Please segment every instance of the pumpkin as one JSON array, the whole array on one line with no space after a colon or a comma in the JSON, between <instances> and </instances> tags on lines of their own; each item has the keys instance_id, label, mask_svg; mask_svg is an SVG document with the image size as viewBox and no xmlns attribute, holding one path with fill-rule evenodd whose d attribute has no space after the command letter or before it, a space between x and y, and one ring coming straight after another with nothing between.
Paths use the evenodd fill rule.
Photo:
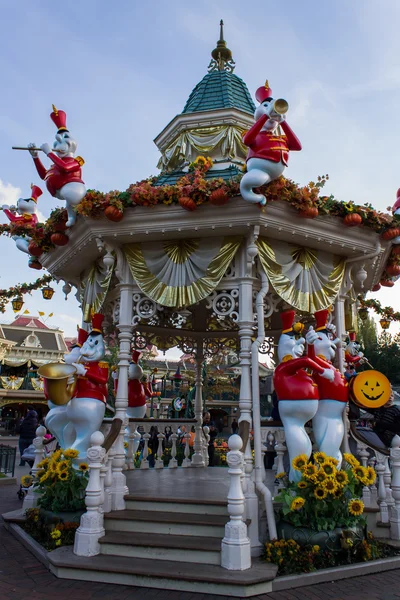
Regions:
<instances>
[{"instance_id":1,"label":"pumpkin","mask_svg":"<svg viewBox=\"0 0 400 600\"><path fill-rule=\"evenodd\" d=\"M400 274L400 265L394 264L390 264L386 266L386 271L389 275L394 276L396 276Z\"/></svg>"},{"instance_id":2,"label":"pumpkin","mask_svg":"<svg viewBox=\"0 0 400 600\"><path fill-rule=\"evenodd\" d=\"M192 211L196 210L197 206L195 202L190 198L185 196L179 198L179 202L180 206L186 210L191 211Z\"/></svg>"},{"instance_id":3,"label":"pumpkin","mask_svg":"<svg viewBox=\"0 0 400 600\"><path fill-rule=\"evenodd\" d=\"M40 262L36 260L28 263L28 266L33 269L40 270L42 269L42 266Z\"/></svg>"},{"instance_id":4,"label":"pumpkin","mask_svg":"<svg viewBox=\"0 0 400 600\"><path fill-rule=\"evenodd\" d=\"M121 221L123 218L123 212L116 207L114 206L109 206L105 209L104 213L105 215L110 221L117 222Z\"/></svg>"},{"instance_id":5,"label":"pumpkin","mask_svg":"<svg viewBox=\"0 0 400 600\"><path fill-rule=\"evenodd\" d=\"M308 208L300 210L299 213L300 216L304 218L316 218L318 215L319 214L318 209L317 207L308 207Z\"/></svg>"},{"instance_id":6,"label":"pumpkin","mask_svg":"<svg viewBox=\"0 0 400 600\"><path fill-rule=\"evenodd\" d=\"M212 192L209 199L212 204L218 206L219 206L223 205L227 203L229 199L229 197L225 190L221 188L220 188L213 191Z\"/></svg>"},{"instance_id":7,"label":"pumpkin","mask_svg":"<svg viewBox=\"0 0 400 600\"><path fill-rule=\"evenodd\" d=\"M41 255L43 252L42 248L35 242L33 241L31 241L28 246L28 251L30 255L37 257L41 256Z\"/></svg>"},{"instance_id":8,"label":"pumpkin","mask_svg":"<svg viewBox=\"0 0 400 600\"><path fill-rule=\"evenodd\" d=\"M387 240L391 240L400 235L400 229L398 228L392 228L390 229L389 229L382 234L382 239Z\"/></svg>"},{"instance_id":9,"label":"pumpkin","mask_svg":"<svg viewBox=\"0 0 400 600\"><path fill-rule=\"evenodd\" d=\"M375 284L377 285L373 286L372 291L375 292L379 291L381 288L381 284L377 283L379 284Z\"/></svg>"},{"instance_id":10,"label":"pumpkin","mask_svg":"<svg viewBox=\"0 0 400 600\"><path fill-rule=\"evenodd\" d=\"M397 246L392 247L392 255L396 256L400 255L400 245L395 245Z\"/></svg>"},{"instance_id":11,"label":"pumpkin","mask_svg":"<svg viewBox=\"0 0 400 600\"><path fill-rule=\"evenodd\" d=\"M54 231L61 232L65 231L66 229L66 223L68 219L67 211L64 211L60 217L57 223L56 222L53 226Z\"/></svg>"},{"instance_id":12,"label":"pumpkin","mask_svg":"<svg viewBox=\"0 0 400 600\"><path fill-rule=\"evenodd\" d=\"M355 404L363 408L379 408L385 405L390 398L392 392L390 383L386 376L380 372L375 370L368 370L359 373L351 379L350 388L350 395Z\"/></svg>"},{"instance_id":13,"label":"pumpkin","mask_svg":"<svg viewBox=\"0 0 400 600\"><path fill-rule=\"evenodd\" d=\"M357 213L348 213L344 218L344 224L348 226L356 226L361 224L362 222L362 217Z\"/></svg>"},{"instance_id":14,"label":"pumpkin","mask_svg":"<svg viewBox=\"0 0 400 600\"><path fill-rule=\"evenodd\" d=\"M394 282L391 280L381 280L380 282L381 286L388 287L392 287L394 286Z\"/></svg>"},{"instance_id":15,"label":"pumpkin","mask_svg":"<svg viewBox=\"0 0 400 600\"><path fill-rule=\"evenodd\" d=\"M59 246L63 246L67 244L69 240L68 236L63 233L59 232L51 234L51 241L54 245Z\"/></svg>"}]
</instances>

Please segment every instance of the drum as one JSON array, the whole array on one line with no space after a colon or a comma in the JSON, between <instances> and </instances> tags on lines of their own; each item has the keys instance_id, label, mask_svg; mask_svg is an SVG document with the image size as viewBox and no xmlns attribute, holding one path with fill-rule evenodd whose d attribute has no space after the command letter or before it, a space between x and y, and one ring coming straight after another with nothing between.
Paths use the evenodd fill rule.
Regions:
<instances>
[{"instance_id":1,"label":"drum","mask_svg":"<svg viewBox=\"0 0 400 600\"><path fill-rule=\"evenodd\" d=\"M368 408L379 408L385 405L390 398L392 392L390 383L387 377L381 373L375 370L368 370L359 373L351 378L349 385L350 399L358 406L363 409L368 410Z\"/></svg>"}]
</instances>

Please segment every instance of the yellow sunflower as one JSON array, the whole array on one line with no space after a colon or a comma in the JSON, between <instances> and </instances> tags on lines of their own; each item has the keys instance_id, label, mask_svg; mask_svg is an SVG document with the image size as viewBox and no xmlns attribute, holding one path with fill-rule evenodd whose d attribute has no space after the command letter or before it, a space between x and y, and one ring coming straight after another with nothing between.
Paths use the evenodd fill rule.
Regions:
<instances>
[{"instance_id":1,"label":"yellow sunflower","mask_svg":"<svg viewBox=\"0 0 400 600\"><path fill-rule=\"evenodd\" d=\"M300 489L304 489L308 487L308 483L305 481L300 481L298 484L298 488Z\"/></svg>"},{"instance_id":2,"label":"yellow sunflower","mask_svg":"<svg viewBox=\"0 0 400 600\"><path fill-rule=\"evenodd\" d=\"M368 484L366 485L371 485L375 483L376 479L376 473L374 469L374 468L369 466L368 468L367 466L367 472Z\"/></svg>"},{"instance_id":3,"label":"yellow sunflower","mask_svg":"<svg viewBox=\"0 0 400 600\"><path fill-rule=\"evenodd\" d=\"M344 453L343 456L344 459L348 465L354 468L360 465L359 461L351 454L347 453Z\"/></svg>"},{"instance_id":4,"label":"yellow sunflower","mask_svg":"<svg viewBox=\"0 0 400 600\"><path fill-rule=\"evenodd\" d=\"M64 452L60 449L53 452L53 454L51 456L51 460L56 462L57 461L60 459L63 453Z\"/></svg>"},{"instance_id":5,"label":"yellow sunflower","mask_svg":"<svg viewBox=\"0 0 400 600\"><path fill-rule=\"evenodd\" d=\"M301 497L297 497L293 499L290 508L290 510L294 511L295 510L299 510L303 507L305 503L305 499Z\"/></svg>"},{"instance_id":6,"label":"yellow sunflower","mask_svg":"<svg viewBox=\"0 0 400 600\"><path fill-rule=\"evenodd\" d=\"M44 482L49 478L50 474L50 472L49 471L45 471L41 477L40 476L39 483L43 483Z\"/></svg>"},{"instance_id":7,"label":"yellow sunflower","mask_svg":"<svg viewBox=\"0 0 400 600\"><path fill-rule=\"evenodd\" d=\"M321 464L325 462L327 458L327 456L325 453L321 452L315 452L313 456L315 462Z\"/></svg>"},{"instance_id":8,"label":"yellow sunflower","mask_svg":"<svg viewBox=\"0 0 400 600\"><path fill-rule=\"evenodd\" d=\"M364 483L368 478L368 472L366 468L360 465L353 468L352 471L355 477L360 481Z\"/></svg>"},{"instance_id":9,"label":"yellow sunflower","mask_svg":"<svg viewBox=\"0 0 400 600\"><path fill-rule=\"evenodd\" d=\"M340 487L336 487L338 488L334 491L333 496L336 498L341 498L343 494L343 489Z\"/></svg>"},{"instance_id":10,"label":"yellow sunflower","mask_svg":"<svg viewBox=\"0 0 400 600\"><path fill-rule=\"evenodd\" d=\"M60 471L58 474L58 479L62 481L65 481L69 479L69 475L68 471Z\"/></svg>"},{"instance_id":11,"label":"yellow sunflower","mask_svg":"<svg viewBox=\"0 0 400 600\"><path fill-rule=\"evenodd\" d=\"M46 471L43 469L36 471L36 476L40 481L40 479L44 474Z\"/></svg>"},{"instance_id":12,"label":"yellow sunflower","mask_svg":"<svg viewBox=\"0 0 400 600\"><path fill-rule=\"evenodd\" d=\"M327 478L327 476L324 471L321 470L317 472L314 478L317 483L323 483Z\"/></svg>"},{"instance_id":13,"label":"yellow sunflower","mask_svg":"<svg viewBox=\"0 0 400 600\"><path fill-rule=\"evenodd\" d=\"M299 471L303 469L307 464L308 462L308 458L306 454L302 454L294 458L292 462L292 465L294 469Z\"/></svg>"},{"instance_id":14,"label":"yellow sunflower","mask_svg":"<svg viewBox=\"0 0 400 600\"><path fill-rule=\"evenodd\" d=\"M359 516L363 514L364 508L364 504L361 500L357 499L351 499L348 506L350 514L351 514L355 516Z\"/></svg>"},{"instance_id":15,"label":"yellow sunflower","mask_svg":"<svg viewBox=\"0 0 400 600\"><path fill-rule=\"evenodd\" d=\"M58 463L57 469L59 472L62 471L68 470L70 464L68 460L63 460Z\"/></svg>"},{"instance_id":16,"label":"yellow sunflower","mask_svg":"<svg viewBox=\"0 0 400 600\"><path fill-rule=\"evenodd\" d=\"M327 479L322 485L322 486L328 493L333 494L336 490L338 486L337 485L336 481L332 478L327 478Z\"/></svg>"},{"instance_id":17,"label":"yellow sunflower","mask_svg":"<svg viewBox=\"0 0 400 600\"><path fill-rule=\"evenodd\" d=\"M58 470L58 463L56 461L52 460L49 464L49 468L48 470L52 473L56 473Z\"/></svg>"},{"instance_id":18,"label":"yellow sunflower","mask_svg":"<svg viewBox=\"0 0 400 600\"><path fill-rule=\"evenodd\" d=\"M339 462L336 458L332 457L327 457L325 462L327 462L333 464L334 466L338 466Z\"/></svg>"},{"instance_id":19,"label":"yellow sunflower","mask_svg":"<svg viewBox=\"0 0 400 600\"><path fill-rule=\"evenodd\" d=\"M314 465L310 463L306 465L305 465L302 470L304 476L308 478L312 478L317 472L317 467Z\"/></svg>"},{"instance_id":20,"label":"yellow sunflower","mask_svg":"<svg viewBox=\"0 0 400 600\"><path fill-rule=\"evenodd\" d=\"M285 477L286 476L286 472L281 472L277 474L275 478L277 479L281 479Z\"/></svg>"},{"instance_id":21,"label":"yellow sunflower","mask_svg":"<svg viewBox=\"0 0 400 600\"><path fill-rule=\"evenodd\" d=\"M65 458L74 459L72 458L77 458L79 454L79 451L71 448L70 448L63 451L63 454Z\"/></svg>"},{"instance_id":22,"label":"yellow sunflower","mask_svg":"<svg viewBox=\"0 0 400 600\"><path fill-rule=\"evenodd\" d=\"M325 462L320 465L320 467L321 471L325 473L328 477L333 476L335 475L336 471L337 471L335 466L329 462Z\"/></svg>"},{"instance_id":23,"label":"yellow sunflower","mask_svg":"<svg viewBox=\"0 0 400 600\"><path fill-rule=\"evenodd\" d=\"M319 500L326 498L327 494L327 492L323 487L319 486L315 488L314 493L315 498Z\"/></svg>"},{"instance_id":24,"label":"yellow sunflower","mask_svg":"<svg viewBox=\"0 0 400 600\"><path fill-rule=\"evenodd\" d=\"M83 462L79 464L79 470L83 472L87 472L89 470L89 466L88 464Z\"/></svg>"},{"instance_id":25,"label":"yellow sunflower","mask_svg":"<svg viewBox=\"0 0 400 600\"><path fill-rule=\"evenodd\" d=\"M337 483L341 486L347 485L349 481L348 476L346 471L341 470L337 472L335 476L336 480Z\"/></svg>"},{"instance_id":26,"label":"yellow sunflower","mask_svg":"<svg viewBox=\"0 0 400 600\"><path fill-rule=\"evenodd\" d=\"M40 469L47 469L49 464L49 458L44 458L41 462L37 464L37 468Z\"/></svg>"},{"instance_id":27,"label":"yellow sunflower","mask_svg":"<svg viewBox=\"0 0 400 600\"><path fill-rule=\"evenodd\" d=\"M22 476L20 481L22 486L26 488L31 486L33 482L33 477L29 475L25 475L23 476Z\"/></svg>"}]
</instances>

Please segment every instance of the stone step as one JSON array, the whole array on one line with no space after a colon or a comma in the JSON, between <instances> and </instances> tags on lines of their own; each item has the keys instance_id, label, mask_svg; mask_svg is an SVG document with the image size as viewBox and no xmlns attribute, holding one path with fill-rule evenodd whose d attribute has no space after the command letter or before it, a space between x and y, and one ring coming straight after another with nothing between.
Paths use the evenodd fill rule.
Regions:
<instances>
[{"instance_id":1,"label":"stone step","mask_svg":"<svg viewBox=\"0 0 400 600\"><path fill-rule=\"evenodd\" d=\"M272 581L276 575L277 566L256 560L252 567L244 571L230 571L219 566L172 561L157 561L145 558L138 558L134 560L128 557L101 555L88 558L75 556L71 546L65 546L49 553L48 557L50 570L59 578L109 583L169 590L186 591L194 593L221 595L228 597L244 598L272 592Z\"/></svg>"},{"instance_id":2,"label":"stone step","mask_svg":"<svg viewBox=\"0 0 400 600\"><path fill-rule=\"evenodd\" d=\"M224 515L228 516L226 501L210 500L204 500L188 499L168 497L154 497L136 496L133 494L128 494L125 498L127 509L138 510L151 510L165 512L172 512L197 514L208 515Z\"/></svg>"},{"instance_id":3,"label":"stone step","mask_svg":"<svg viewBox=\"0 0 400 600\"><path fill-rule=\"evenodd\" d=\"M165 560L203 564L211 564L219 566L221 561L221 540L216 538L210 538L194 536L168 535L156 533L144 533L120 531L107 532L99 541L102 554L135 558L146 558L158 560Z\"/></svg>"},{"instance_id":4,"label":"stone step","mask_svg":"<svg viewBox=\"0 0 400 600\"><path fill-rule=\"evenodd\" d=\"M168 512L145 510L123 510L108 513L104 515L104 525L106 532L113 531L124 531L146 533L154 533L191 536L189 535L217 538L221 540L224 535L225 524L227 523L229 517L222 515L202 515L172 512Z\"/></svg>"}]
</instances>

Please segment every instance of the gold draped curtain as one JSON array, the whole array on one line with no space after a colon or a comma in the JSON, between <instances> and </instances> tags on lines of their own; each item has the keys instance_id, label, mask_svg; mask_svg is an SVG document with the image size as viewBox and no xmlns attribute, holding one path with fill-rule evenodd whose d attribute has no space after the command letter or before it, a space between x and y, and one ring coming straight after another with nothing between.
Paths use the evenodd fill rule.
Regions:
<instances>
[{"instance_id":1,"label":"gold draped curtain","mask_svg":"<svg viewBox=\"0 0 400 600\"><path fill-rule=\"evenodd\" d=\"M80 299L82 307L83 318L84 322L90 322L92 314L99 312L107 294L109 287L113 271L113 269L108 269L98 262L96 262L90 269L88 273L83 276L80 292Z\"/></svg>"},{"instance_id":2,"label":"gold draped curtain","mask_svg":"<svg viewBox=\"0 0 400 600\"><path fill-rule=\"evenodd\" d=\"M207 297L216 287L226 271L241 243L241 237L236 237L181 240L171 241L157 241L149 243L137 243L126 245L123 249L133 277L144 294L151 299L164 306L179 308L192 305Z\"/></svg>"},{"instance_id":3,"label":"gold draped curtain","mask_svg":"<svg viewBox=\"0 0 400 600\"><path fill-rule=\"evenodd\" d=\"M334 301L338 293L344 276L345 266L344 259L327 252L291 245L287 243L263 238L259 238L257 244L261 263L275 291L282 299L293 307L303 312L310 313L329 307Z\"/></svg>"},{"instance_id":4,"label":"gold draped curtain","mask_svg":"<svg viewBox=\"0 0 400 600\"><path fill-rule=\"evenodd\" d=\"M9 377L5 376L1 376L0 379L3 388L7 390L17 390L21 387L24 380L24 377L9 376Z\"/></svg>"},{"instance_id":5,"label":"gold draped curtain","mask_svg":"<svg viewBox=\"0 0 400 600\"><path fill-rule=\"evenodd\" d=\"M192 162L199 155L208 155L218 147L223 157L231 159L241 159L245 161L248 149L243 143L242 138L244 130L234 125L221 125L217 126L198 128L184 131L177 137L170 144L163 153L157 166L162 171L170 171L181 167L185 161Z\"/></svg>"}]
</instances>

